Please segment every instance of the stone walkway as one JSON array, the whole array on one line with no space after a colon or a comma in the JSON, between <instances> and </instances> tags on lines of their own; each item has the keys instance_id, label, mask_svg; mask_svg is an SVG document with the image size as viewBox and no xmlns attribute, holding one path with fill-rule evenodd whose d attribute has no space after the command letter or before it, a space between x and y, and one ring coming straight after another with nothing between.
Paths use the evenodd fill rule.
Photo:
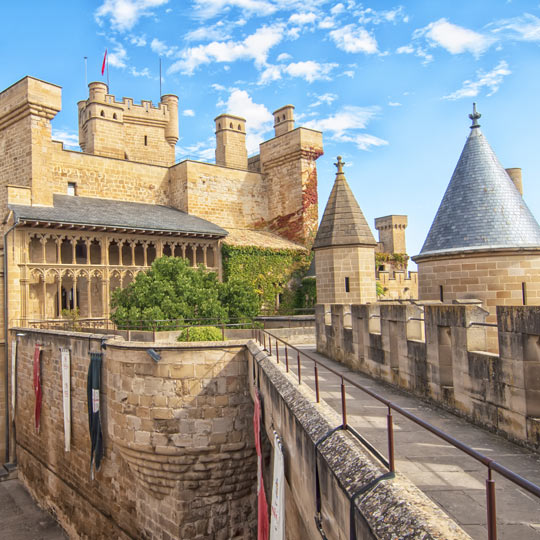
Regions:
<instances>
[{"instance_id":1,"label":"stone walkway","mask_svg":"<svg viewBox=\"0 0 540 540\"><path fill-rule=\"evenodd\" d=\"M394 412L394 425L396 469L405 475L457 522L475 539L487 539L485 481L487 472L486 467L409 420ZM540 486L540 455L525 449L453 415L426 403L390 386L350 370L344 366L316 353L314 346L298 346L333 369L345 374L357 383L366 387L386 398L534 483ZM540 540L540 500L494 472L496 484L497 520L498 540ZM348 423L385 455L387 456L386 407L360 390L348 385L347 390L347 411ZM319 367L319 384L322 398L341 414L340 380L327 370ZM314 388L312 362L302 359L302 380ZM290 363L291 371L296 372L296 361ZM280 357L283 362L284 353L280 350Z\"/></svg>"},{"instance_id":2,"label":"stone walkway","mask_svg":"<svg viewBox=\"0 0 540 540\"><path fill-rule=\"evenodd\" d=\"M66 540L68 537L51 516L39 508L19 480L14 479L0 482L0 538L8 540Z\"/></svg>"}]
</instances>

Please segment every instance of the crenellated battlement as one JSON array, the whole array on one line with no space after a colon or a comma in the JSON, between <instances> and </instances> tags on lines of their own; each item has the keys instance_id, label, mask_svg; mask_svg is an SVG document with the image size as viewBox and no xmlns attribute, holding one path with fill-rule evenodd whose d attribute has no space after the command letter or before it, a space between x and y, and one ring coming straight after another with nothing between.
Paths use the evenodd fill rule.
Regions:
<instances>
[{"instance_id":1,"label":"crenellated battlement","mask_svg":"<svg viewBox=\"0 0 540 540\"><path fill-rule=\"evenodd\" d=\"M174 147L178 139L178 97L171 94L162 96L162 100L155 106L151 100L141 100L140 104L135 104L132 98L123 97L121 101L117 101L115 96L108 93L107 85L101 82L91 82L89 86L89 99L78 102L79 116L79 142L84 152L92 154L153 164L171 166L174 162Z\"/></svg>"}]
</instances>

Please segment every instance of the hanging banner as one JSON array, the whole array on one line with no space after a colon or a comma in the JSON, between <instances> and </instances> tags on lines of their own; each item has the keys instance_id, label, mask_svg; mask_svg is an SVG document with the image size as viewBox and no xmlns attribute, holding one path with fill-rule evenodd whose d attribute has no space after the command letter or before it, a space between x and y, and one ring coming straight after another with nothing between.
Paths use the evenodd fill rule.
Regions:
<instances>
[{"instance_id":1,"label":"hanging banner","mask_svg":"<svg viewBox=\"0 0 540 540\"><path fill-rule=\"evenodd\" d=\"M15 420L16 402L16 380L17 358L17 337L12 342L12 346L11 353L12 351L11 360L11 398L12 418L12 422L16 421Z\"/></svg>"},{"instance_id":2,"label":"hanging banner","mask_svg":"<svg viewBox=\"0 0 540 540\"><path fill-rule=\"evenodd\" d=\"M95 471L99 470L103 454L103 439L101 427L100 410L101 365L102 361L102 353L98 353L90 352L90 362L87 381L87 400L91 446L90 475L93 481Z\"/></svg>"},{"instance_id":3,"label":"hanging banner","mask_svg":"<svg viewBox=\"0 0 540 540\"><path fill-rule=\"evenodd\" d=\"M256 387L254 390L254 418L253 416L255 442L257 457L257 485L258 507L258 540L268 540L268 513L267 502L264 488L262 458L262 453L260 431L261 409L259 392Z\"/></svg>"},{"instance_id":4,"label":"hanging banner","mask_svg":"<svg viewBox=\"0 0 540 540\"><path fill-rule=\"evenodd\" d=\"M64 421L64 427L65 449L66 453L70 451L71 431L71 408L70 385L70 351L66 348L61 348L62 376L63 405Z\"/></svg>"},{"instance_id":5,"label":"hanging banner","mask_svg":"<svg viewBox=\"0 0 540 540\"><path fill-rule=\"evenodd\" d=\"M280 437L274 430L274 458L273 481L271 509L270 534L270 540L285 540L285 494L284 461L283 450Z\"/></svg>"},{"instance_id":6,"label":"hanging banner","mask_svg":"<svg viewBox=\"0 0 540 540\"><path fill-rule=\"evenodd\" d=\"M41 375L41 349L40 345L36 344L35 347L33 365L33 385L35 396L35 429L39 434L40 424L40 420L42 400Z\"/></svg>"}]
</instances>

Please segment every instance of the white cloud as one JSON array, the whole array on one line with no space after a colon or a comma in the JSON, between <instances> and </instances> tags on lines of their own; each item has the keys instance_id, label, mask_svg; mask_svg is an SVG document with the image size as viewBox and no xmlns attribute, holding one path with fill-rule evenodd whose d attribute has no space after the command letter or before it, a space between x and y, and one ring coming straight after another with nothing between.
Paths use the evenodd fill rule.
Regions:
<instances>
[{"instance_id":1,"label":"white cloud","mask_svg":"<svg viewBox=\"0 0 540 540\"><path fill-rule=\"evenodd\" d=\"M292 56L290 54L286 53L282 53L277 57L277 61L280 62L282 62L287 60L292 59Z\"/></svg>"},{"instance_id":2,"label":"white cloud","mask_svg":"<svg viewBox=\"0 0 540 540\"><path fill-rule=\"evenodd\" d=\"M259 79L258 84L263 85L268 83L274 81L278 80L282 78L282 70L281 66L273 65L268 65L261 74Z\"/></svg>"},{"instance_id":3,"label":"white cloud","mask_svg":"<svg viewBox=\"0 0 540 540\"><path fill-rule=\"evenodd\" d=\"M194 144L184 147L181 145L177 146L175 150L175 156L177 160L184 159L188 159L208 161L214 161L215 157L215 139L211 137L206 140L198 142Z\"/></svg>"},{"instance_id":4,"label":"white cloud","mask_svg":"<svg viewBox=\"0 0 540 540\"><path fill-rule=\"evenodd\" d=\"M540 41L540 18L528 13L526 13L519 17L503 20L494 23L493 31L496 33L501 33L512 39L523 41L532 41L530 42Z\"/></svg>"},{"instance_id":5,"label":"white cloud","mask_svg":"<svg viewBox=\"0 0 540 540\"><path fill-rule=\"evenodd\" d=\"M336 24L335 20L331 17L327 17L323 19L318 23L318 27L321 29L328 29L333 28L337 25Z\"/></svg>"},{"instance_id":6,"label":"white cloud","mask_svg":"<svg viewBox=\"0 0 540 540\"><path fill-rule=\"evenodd\" d=\"M426 27L416 30L413 35L413 39L417 39L424 36L432 47L440 46L452 54L458 54L470 51L476 58L482 54L494 43L495 39L491 37L451 23L446 18L442 18L437 21L430 23Z\"/></svg>"},{"instance_id":7,"label":"white cloud","mask_svg":"<svg viewBox=\"0 0 540 540\"><path fill-rule=\"evenodd\" d=\"M195 0L194 7L196 14L203 19L212 18L222 13L227 11L232 7L240 8L246 15L253 13L263 16L273 14L277 9L274 3L266 0Z\"/></svg>"},{"instance_id":8,"label":"white cloud","mask_svg":"<svg viewBox=\"0 0 540 540\"><path fill-rule=\"evenodd\" d=\"M131 36L130 41L131 44L136 46L139 47L143 47L147 45L146 35L138 36L133 35L135 36Z\"/></svg>"},{"instance_id":9,"label":"white cloud","mask_svg":"<svg viewBox=\"0 0 540 540\"><path fill-rule=\"evenodd\" d=\"M399 47L396 51L397 54L413 54L418 57L423 58L423 64L428 64L433 60L433 56L429 53L423 48L419 46L414 46L410 44L408 45Z\"/></svg>"},{"instance_id":10,"label":"white cloud","mask_svg":"<svg viewBox=\"0 0 540 540\"><path fill-rule=\"evenodd\" d=\"M283 24L279 23L271 26L262 26L242 41L227 41L221 42L215 41L208 44L184 49L179 53L180 59L169 68L168 73L174 73L179 71L185 74L191 74L201 65L213 62L228 63L238 60L253 60L257 67L264 67L270 50L283 39Z\"/></svg>"},{"instance_id":11,"label":"white cloud","mask_svg":"<svg viewBox=\"0 0 540 540\"><path fill-rule=\"evenodd\" d=\"M398 107L402 106L402 104L398 102L396 102L390 101L389 103L388 101L388 105L392 107Z\"/></svg>"},{"instance_id":12,"label":"white cloud","mask_svg":"<svg viewBox=\"0 0 540 540\"><path fill-rule=\"evenodd\" d=\"M330 9L330 12L334 15L338 14L344 11L345 9L345 5L344 7L343 3L339 3L335 5Z\"/></svg>"},{"instance_id":13,"label":"white cloud","mask_svg":"<svg viewBox=\"0 0 540 540\"><path fill-rule=\"evenodd\" d=\"M109 65L114 67L121 68L126 68L126 62L129 58L125 49L122 44L116 43L112 51L108 51L108 61Z\"/></svg>"},{"instance_id":14,"label":"white cloud","mask_svg":"<svg viewBox=\"0 0 540 540\"><path fill-rule=\"evenodd\" d=\"M189 32L185 35L184 39L187 41L222 41L230 39L230 35L225 29L223 24L219 24L214 26L204 26L197 29Z\"/></svg>"},{"instance_id":15,"label":"white cloud","mask_svg":"<svg viewBox=\"0 0 540 540\"><path fill-rule=\"evenodd\" d=\"M360 9L355 15L359 16L358 22L361 24L372 24L391 23L395 24L399 22L407 23L409 21L409 17L405 14L403 6L398 7L390 10L380 11L373 10L372 8Z\"/></svg>"},{"instance_id":16,"label":"white cloud","mask_svg":"<svg viewBox=\"0 0 540 540\"><path fill-rule=\"evenodd\" d=\"M78 136L77 134L64 129L58 129L60 130L52 129L52 139L62 142L66 147L73 148L78 148L79 146Z\"/></svg>"},{"instance_id":17,"label":"white cloud","mask_svg":"<svg viewBox=\"0 0 540 540\"><path fill-rule=\"evenodd\" d=\"M230 94L226 103L224 103L227 112L242 117L246 119L246 145L249 155L259 151L259 143L264 140L264 134L268 132L273 126L273 117L269 110L264 105L255 103L249 94L245 90L233 89Z\"/></svg>"},{"instance_id":18,"label":"white cloud","mask_svg":"<svg viewBox=\"0 0 540 540\"><path fill-rule=\"evenodd\" d=\"M328 138L336 142L353 142L360 150L368 150L373 146L380 146L387 145L388 142L373 135L365 133L359 133L359 130L365 129L371 120L375 117L379 110L379 107L368 107L346 106L332 116L307 122L304 125L309 128L323 131Z\"/></svg>"},{"instance_id":19,"label":"white cloud","mask_svg":"<svg viewBox=\"0 0 540 540\"><path fill-rule=\"evenodd\" d=\"M482 89L485 88L489 90L486 96L490 96L497 92L505 76L511 74L508 65L505 61L501 61L492 71L486 73L481 70L477 71L477 79L473 81L469 80L464 81L462 87L449 95L443 97L443 99L451 100L455 100L467 97L468 98L477 96Z\"/></svg>"},{"instance_id":20,"label":"white cloud","mask_svg":"<svg viewBox=\"0 0 540 540\"><path fill-rule=\"evenodd\" d=\"M152 9L160 6L166 4L169 0L105 0L101 6L95 11L95 17L98 24L102 24L104 19L108 18L112 28L121 32L131 30L142 16L147 16L152 15Z\"/></svg>"},{"instance_id":21,"label":"white cloud","mask_svg":"<svg viewBox=\"0 0 540 540\"><path fill-rule=\"evenodd\" d=\"M330 93L326 93L321 95L316 95L315 93L316 101L310 104L309 106L310 108L317 107L324 103L325 104L329 105L334 102L337 98L338 97L336 94Z\"/></svg>"},{"instance_id":22,"label":"white cloud","mask_svg":"<svg viewBox=\"0 0 540 540\"><path fill-rule=\"evenodd\" d=\"M313 24L317 17L315 13L311 12L307 13L296 13L290 16L289 23L294 24L300 25L309 24Z\"/></svg>"},{"instance_id":23,"label":"white cloud","mask_svg":"<svg viewBox=\"0 0 540 540\"><path fill-rule=\"evenodd\" d=\"M397 54L411 54L415 52L415 48L411 45L410 44L408 45L399 47L396 51Z\"/></svg>"},{"instance_id":24,"label":"white cloud","mask_svg":"<svg viewBox=\"0 0 540 540\"><path fill-rule=\"evenodd\" d=\"M310 83L317 80L329 80L329 73L338 66L338 64L332 63L320 63L310 60L288 64L283 70L292 77L299 77L304 79Z\"/></svg>"},{"instance_id":25,"label":"white cloud","mask_svg":"<svg viewBox=\"0 0 540 540\"><path fill-rule=\"evenodd\" d=\"M191 109L185 109L182 113L183 116L189 117L193 117L195 116L195 112Z\"/></svg>"},{"instance_id":26,"label":"white cloud","mask_svg":"<svg viewBox=\"0 0 540 540\"><path fill-rule=\"evenodd\" d=\"M222 91L226 90L225 86L222 85L217 83L215 83L211 85L212 88L217 91Z\"/></svg>"},{"instance_id":27,"label":"white cloud","mask_svg":"<svg viewBox=\"0 0 540 540\"><path fill-rule=\"evenodd\" d=\"M330 36L338 48L347 52L354 53L358 53L362 52L368 54L378 53L377 41L364 27L356 27L352 23L343 27L330 32Z\"/></svg>"},{"instance_id":28,"label":"white cloud","mask_svg":"<svg viewBox=\"0 0 540 540\"><path fill-rule=\"evenodd\" d=\"M347 70L342 73L343 76L346 76L350 78L354 78L355 74L356 73L352 70Z\"/></svg>"},{"instance_id":29,"label":"white cloud","mask_svg":"<svg viewBox=\"0 0 540 540\"><path fill-rule=\"evenodd\" d=\"M131 67L129 71L133 76L138 77L142 77L149 78L149 79L153 78L148 68L146 67L139 71L135 67Z\"/></svg>"},{"instance_id":30,"label":"white cloud","mask_svg":"<svg viewBox=\"0 0 540 540\"><path fill-rule=\"evenodd\" d=\"M171 57L177 54L178 50L177 46L168 46L162 41L154 37L150 45L152 51L161 56Z\"/></svg>"}]
</instances>

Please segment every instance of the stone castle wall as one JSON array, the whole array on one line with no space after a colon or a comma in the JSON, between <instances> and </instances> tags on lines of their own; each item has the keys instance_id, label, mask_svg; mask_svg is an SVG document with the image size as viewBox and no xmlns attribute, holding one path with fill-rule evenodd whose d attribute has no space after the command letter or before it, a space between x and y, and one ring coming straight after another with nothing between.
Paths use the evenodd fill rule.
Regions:
<instances>
[{"instance_id":1,"label":"stone castle wall","mask_svg":"<svg viewBox=\"0 0 540 540\"><path fill-rule=\"evenodd\" d=\"M377 280L383 288L385 294L380 298L393 300L398 299L418 299L418 273L416 272L393 271L393 277L390 277L390 272L384 271L376 271Z\"/></svg>"},{"instance_id":2,"label":"stone castle wall","mask_svg":"<svg viewBox=\"0 0 540 540\"><path fill-rule=\"evenodd\" d=\"M368 305L318 305L316 309L317 349L354 369L371 375L433 401L473 422L504 434L514 440L536 449L540 448L540 344L540 308L529 306L516 307L498 306L497 311L499 353L495 354L488 352L488 337L485 323L487 312L476 305L429 305L383 303Z\"/></svg>"},{"instance_id":3,"label":"stone castle wall","mask_svg":"<svg viewBox=\"0 0 540 540\"><path fill-rule=\"evenodd\" d=\"M540 305L540 253L519 251L513 253L509 251L490 254L474 254L452 258L442 258L434 260L418 260L419 300L441 300L441 289L444 303L459 299L479 299L490 313L488 322L496 322L496 306ZM525 283L525 303L523 296L523 283Z\"/></svg>"},{"instance_id":4,"label":"stone castle wall","mask_svg":"<svg viewBox=\"0 0 540 540\"><path fill-rule=\"evenodd\" d=\"M256 506L255 502L256 468L252 435L252 408L247 382L247 367L244 348L239 342L215 343L202 349L200 345L159 344L160 362L154 362L145 351L148 345L109 340L103 357L101 403L105 457L94 481L89 478L90 442L88 431L86 384L90 350L99 352L103 336L24 329L25 335L18 338L16 436L19 474L35 497L52 510L72 538L179 538L204 539L253 538L256 525ZM59 346L71 349L72 440L70 453L64 450L61 368ZM34 395L32 385L32 360L35 343L42 344L42 379L43 395L40 433L34 429Z\"/></svg>"},{"instance_id":5,"label":"stone castle wall","mask_svg":"<svg viewBox=\"0 0 540 540\"><path fill-rule=\"evenodd\" d=\"M213 222L223 227L244 228L255 227L261 219L266 220L268 213L268 191L264 181L260 174L244 170L220 167L215 165L191 161L184 161L170 169L170 202L175 207Z\"/></svg>"}]
</instances>

